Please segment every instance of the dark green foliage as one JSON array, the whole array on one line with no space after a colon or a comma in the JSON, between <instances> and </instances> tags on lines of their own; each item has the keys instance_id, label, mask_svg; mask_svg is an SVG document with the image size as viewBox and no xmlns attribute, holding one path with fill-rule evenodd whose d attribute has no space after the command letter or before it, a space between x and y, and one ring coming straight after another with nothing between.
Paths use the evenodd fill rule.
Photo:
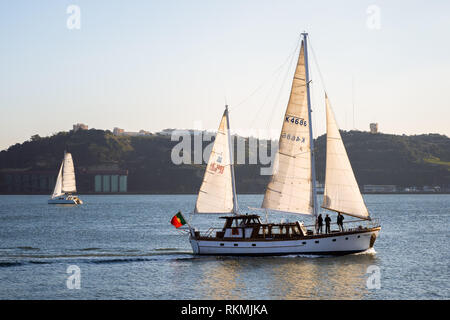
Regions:
<instances>
[{"instance_id":1,"label":"dark green foliage","mask_svg":"<svg viewBox=\"0 0 450 320\"><path fill-rule=\"evenodd\" d=\"M61 132L48 137L32 136L30 140L20 144L16 144L5 150L0 152L0 169L45 170L57 171L65 150L71 151L77 170L127 169L129 173L128 182L130 192L149 193L196 193L201 183L206 164L190 164L174 165L171 160L171 150L179 141L171 141L169 136L157 135L132 137L126 136L115 136L109 131L91 129L74 132ZM381 134L371 134L367 132L349 131L341 134L359 184L392 184L402 186L414 186L433 185L448 186L450 182L450 139L446 136L435 134L408 136ZM247 165L236 165L237 192L242 193L262 193L271 176L260 176L260 165ZM316 140L317 179L321 182L325 179L325 158L326 138L323 134ZM202 143L205 148L210 141ZM249 149L247 140L245 149ZM248 164L248 152L246 159Z\"/></svg>"}]
</instances>

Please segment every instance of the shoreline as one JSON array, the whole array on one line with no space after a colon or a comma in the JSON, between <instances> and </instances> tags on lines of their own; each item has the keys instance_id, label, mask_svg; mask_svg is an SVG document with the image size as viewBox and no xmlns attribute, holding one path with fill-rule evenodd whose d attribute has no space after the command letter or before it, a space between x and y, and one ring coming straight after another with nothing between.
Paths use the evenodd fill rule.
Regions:
<instances>
[{"instance_id":1,"label":"shoreline","mask_svg":"<svg viewBox=\"0 0 450 320\"><path fill-rule=\"evenodd\" d=\"M141 192L110 192L106 193L92 192L81 192L75 194L80 195L138 195L197 195L197 193L163 193ZM373 192L367 193L361 192L362 194L367 195L373 194L384 195L388 195L392 194L399 195L427 195L450 194L450 191L442 192L425 192ZM0 197L2 195L46 195L51 196L47 193L29 193L0 193ZM265 193L238 193L238 195L262 195ZM318 192L316 193L322 195L324 192Z\"/></svg>"}]
</instances>

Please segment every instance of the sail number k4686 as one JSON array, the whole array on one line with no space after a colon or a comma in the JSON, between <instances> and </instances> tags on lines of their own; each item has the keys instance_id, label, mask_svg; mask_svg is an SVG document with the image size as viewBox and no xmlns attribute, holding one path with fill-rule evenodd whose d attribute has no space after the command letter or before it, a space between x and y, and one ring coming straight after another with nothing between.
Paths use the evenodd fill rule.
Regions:
<instances>
[{"instance_id":1,"label":"sail number k4686","mask_svg":"<svg viewBox=\"0 0 450 320\"><path fill-rule=\"evenodd\" d=\"M285 116L285 121L294 124L298 125L307 126L307 121L301 118L296 117L292 116Z\"/></svg>"}]
</instances>

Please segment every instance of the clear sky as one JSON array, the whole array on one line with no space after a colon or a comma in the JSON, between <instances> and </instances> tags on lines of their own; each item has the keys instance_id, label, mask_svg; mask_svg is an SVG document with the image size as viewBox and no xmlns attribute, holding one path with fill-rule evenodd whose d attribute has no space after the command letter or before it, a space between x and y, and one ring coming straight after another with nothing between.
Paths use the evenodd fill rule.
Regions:
<instances>
[{"instance_id":1,"label":"clear sky","mask_svg":"<svg viewBox=\"0 0 450 320\"><path fill-rule=\"evenodd\" d=\"M230 106L231 125L238 132L248 129L272 130L278 137L288 97L294 62L289 61L303 29L309 32L313 50L340 127L346 129L368 130L370 122L378 122L381 132L403 134L439 133L450 135L450 105L448 97L450 86L450 1L357 1L182 0L136 1L66 0L0 1L0 150L37 134L44 136L63 130L68 131L74 123L86 123L90 128L111 129L116 126L129 131L200 127L216 129L226 101ZM313 114L316 136L325 130L323 88L314 58L310 52L313 84ZM68 29L67 6L78 5L81 11L80 29Z\"/></svg>"}]
</instances>

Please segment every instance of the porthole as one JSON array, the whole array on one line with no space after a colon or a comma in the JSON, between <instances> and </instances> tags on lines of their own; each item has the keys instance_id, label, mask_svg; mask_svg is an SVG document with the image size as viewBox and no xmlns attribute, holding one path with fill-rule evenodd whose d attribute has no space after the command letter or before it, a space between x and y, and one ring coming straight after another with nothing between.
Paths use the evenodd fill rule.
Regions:
<instances>
[{"instance_id":1,"label":"porthole","mask_svg":"<svg viewBox=\"0 0 450 320\"><path fill-rule=\"evenodd\" d=\"M306 242L302 242L303 245L306 245Z\"/></svg>"},{"instance_id":2,"label":"porthole","mask_svg":"<svg viewBox=\"0 0 450 320\"><path fill-rule=\"evenodd\" d=\"M220 246L224 246L224 243L220 243Z\"/></svg>"},{"instance_id":3,"label":"porthole","mask_svg":"<svg viewBox=\"0 0 450 320\"><path fill-rule=\"evenodd\" d=\"M256 244L252 244L252 246L256 246Z\"/></svg>"},{"instance_id":4,"label":"porthole","mask_svg":"<svg viewBox=\"0 0 450 320\"><path fill-rule=\"evenodd\" d=\"M315 243L319 243L318 239L317 241L316 239Z\"/></svg>"},{"instance_id":5,"label":"porthole","mask_svg":"<svg viewBox=\"0 0 450 320\"><path fill-rule=\"evenodd\" d=\"M360 235L358 235L357 238L360 238Z\"/></svg>"},{"instance_id":6,"label":"porthole","mask_svg":"<svg viewBox=\"0 0 450 320\"><path fill-rule=\"evenodd\" d=\"M332 239L333 242L337 241L335 240L337 239Z\"/></svg>"},{"instance_id":7,"label":"porthole","mask_svg":"<svg viewBox=\"0 0 450 320\"><path fill-rule=\"evenodd\" d=\"M348 237L346 237L345 240L348 240Z\"/></svg>"},{"instance_id":8,"label":"porthole","mask_svg":"<svg viewBox=\"0 0 450 320\"><path fill-rule=\"evenodd\" d=\"M233 245L236 247L239 245L236 243Z\"/></svg>"}]
</instances>

